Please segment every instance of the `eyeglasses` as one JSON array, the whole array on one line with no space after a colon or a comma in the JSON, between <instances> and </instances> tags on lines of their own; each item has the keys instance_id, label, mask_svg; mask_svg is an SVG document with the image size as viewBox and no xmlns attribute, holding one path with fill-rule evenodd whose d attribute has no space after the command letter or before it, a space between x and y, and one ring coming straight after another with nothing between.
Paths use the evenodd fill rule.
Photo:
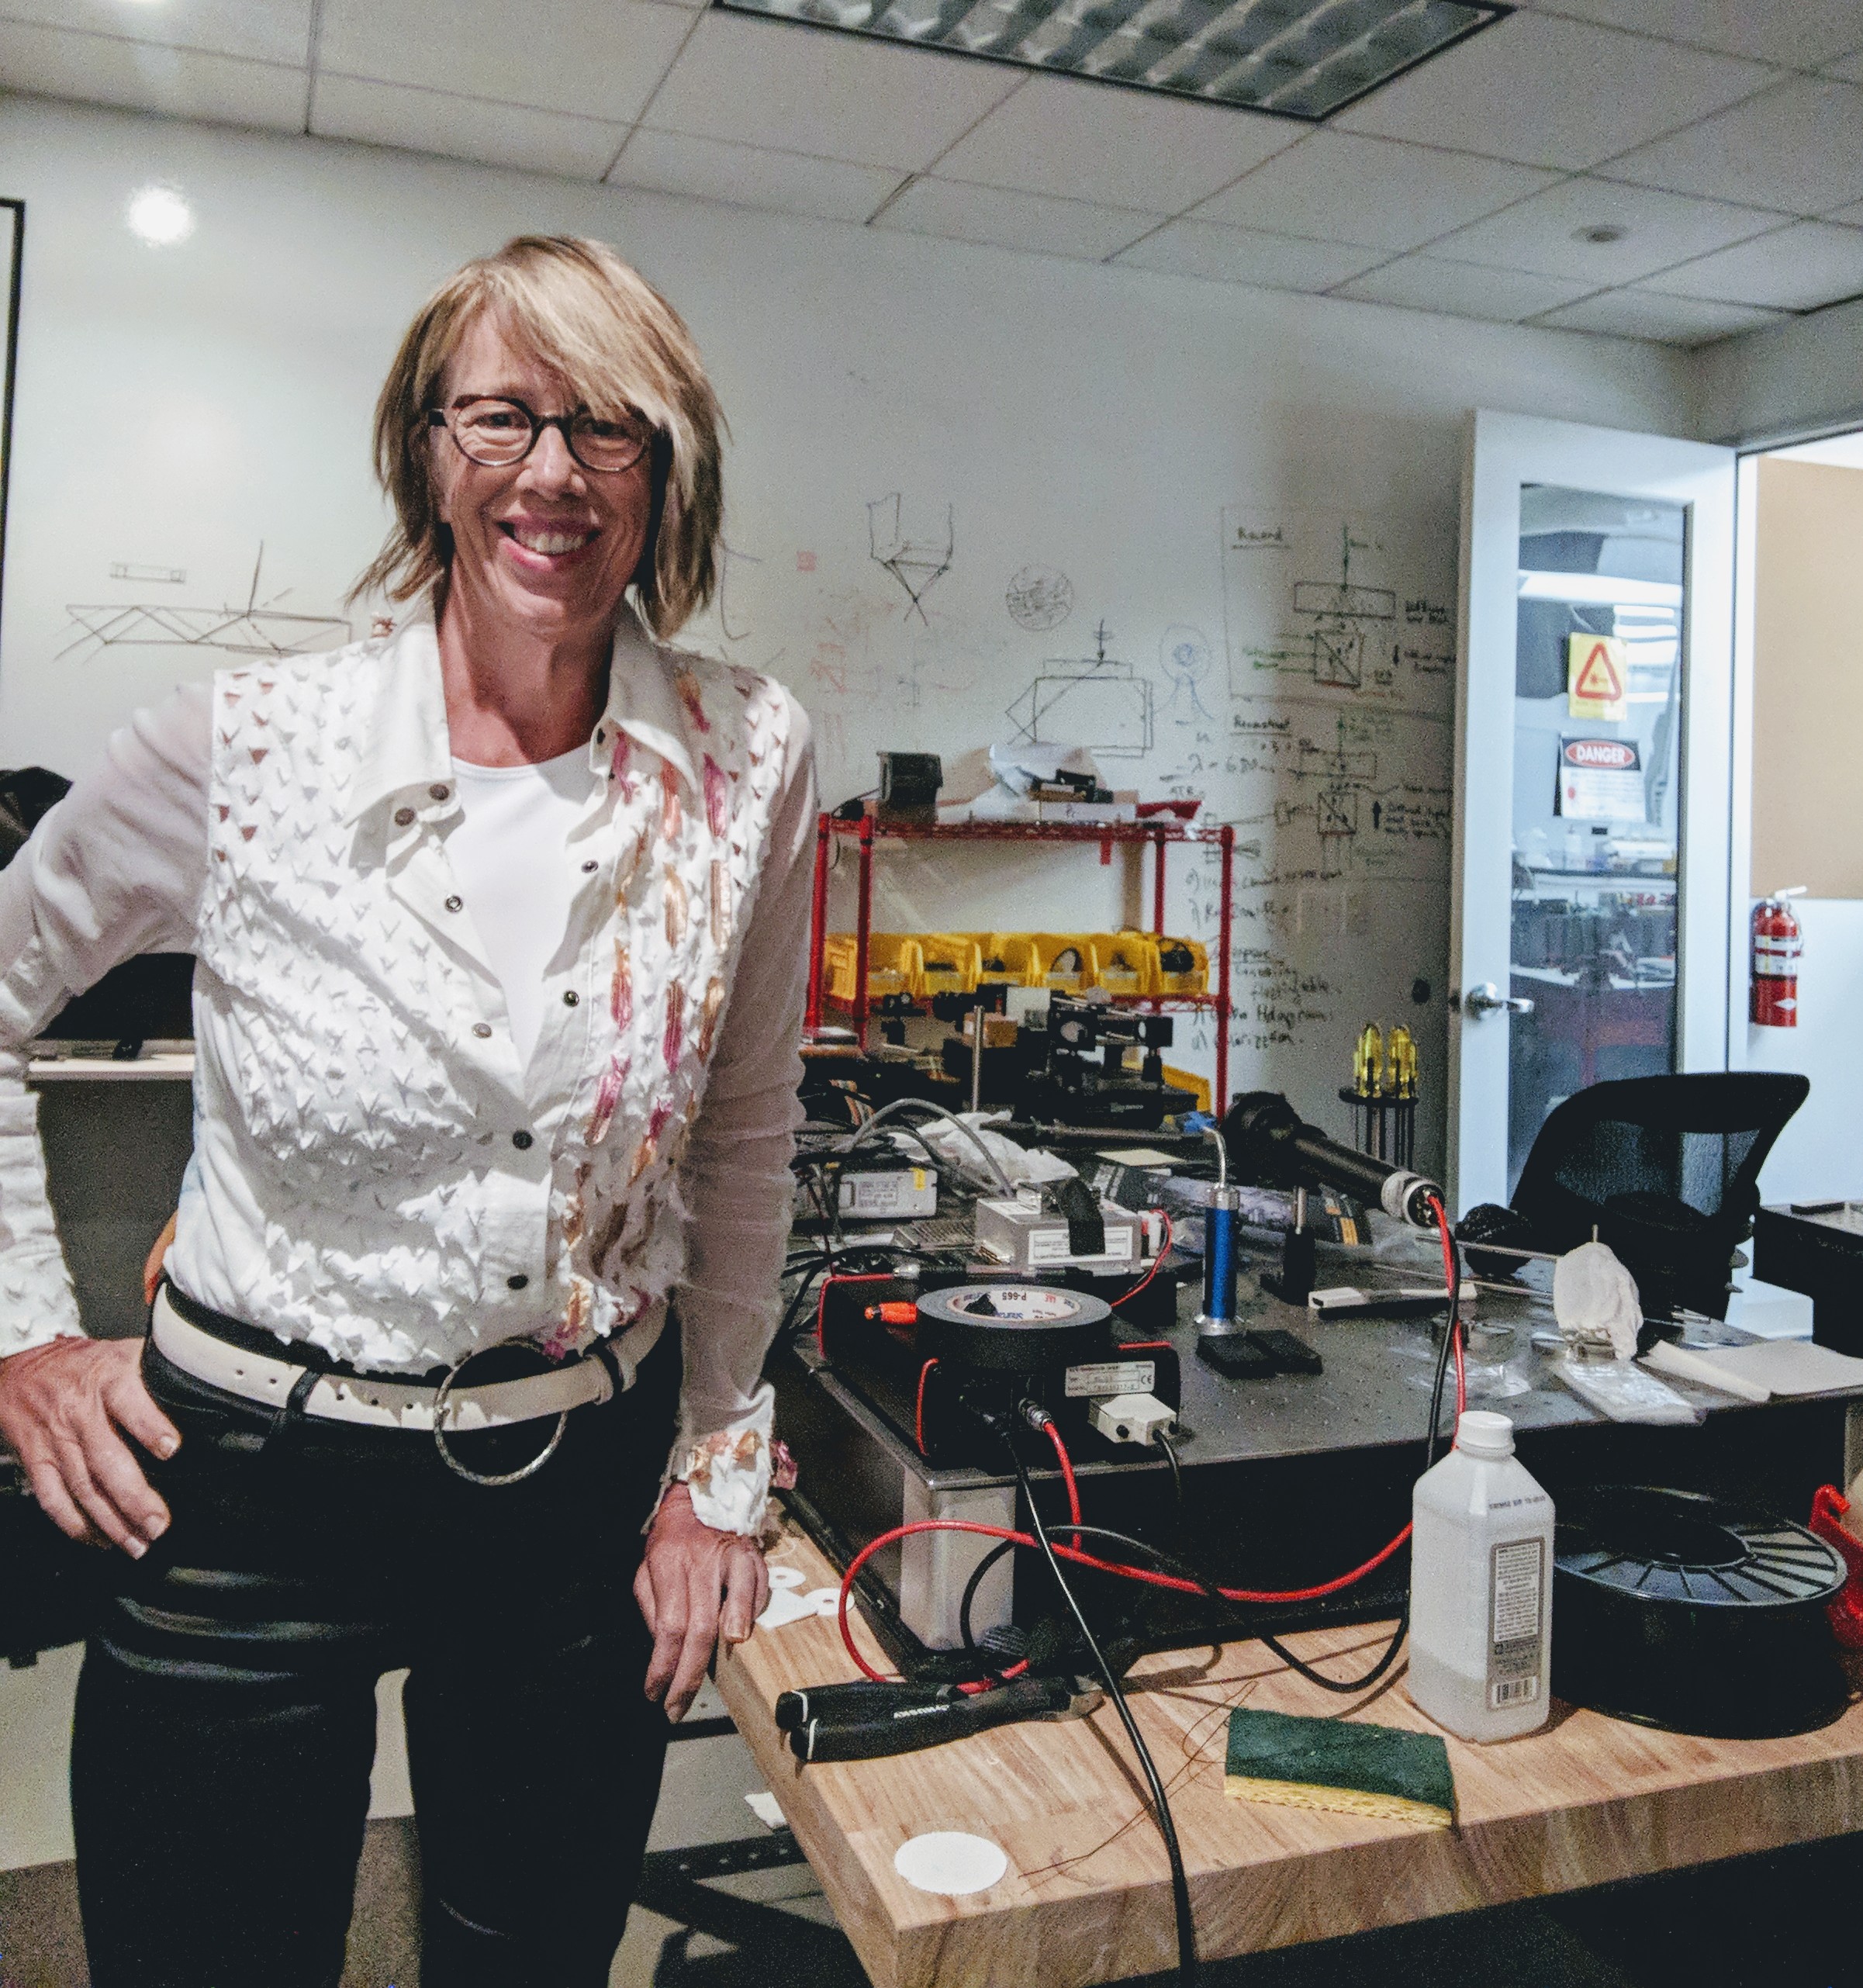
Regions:
<instances>
[{"instance_id":1,"label":"eyeglasses","mask_svg":"<svg viewBox=\"0 0 1863 1988\"><path fill-rule=\"evenodd\" d=\"M652 432L639 419L614 420L599 419L584 409L555 416L539 416L521 401L496 397L466 397L446 409L430 409L427 417L430 427L445 427L464 456L485 467L511 467L527 459L544 429L558 429L572 457L585 468L599 473L617 473L634 467L649 448Z\"/></svg>"}]
</instances>

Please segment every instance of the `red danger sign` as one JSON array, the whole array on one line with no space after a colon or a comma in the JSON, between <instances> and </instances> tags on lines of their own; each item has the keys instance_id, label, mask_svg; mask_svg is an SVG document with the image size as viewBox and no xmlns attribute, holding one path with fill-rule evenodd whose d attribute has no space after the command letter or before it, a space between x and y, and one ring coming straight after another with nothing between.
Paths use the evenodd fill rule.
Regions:
<instances>
[{"instance_id":1,"label":"red danger sign","mask_svg":"<svg viewBox=\"0 0 1863 1988\"><path fill-rule=\"evenodd\" d=\"M1634 745L1617 740L1585 738L1565 741L1562 749L1564 759L1569 766L1626 772L1637 768L1640 757Z\"/></svg>"}]
</instances>

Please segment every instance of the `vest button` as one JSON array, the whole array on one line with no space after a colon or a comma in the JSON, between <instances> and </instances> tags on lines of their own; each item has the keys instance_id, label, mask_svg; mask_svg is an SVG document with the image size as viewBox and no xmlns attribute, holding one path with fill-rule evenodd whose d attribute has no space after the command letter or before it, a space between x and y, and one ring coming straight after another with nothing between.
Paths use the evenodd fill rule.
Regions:
<instances>
[{"instance_id":1,"label":"vest button","mask_svg":"<svg viewBox=\"0 0 1863 1988\"><path fill-rule=\"evenodd\" d=\"M579 1004L580 995L572 989L564 991L562 997L564 1004L569 1007L573 1007Z\"/></svg>"},{"instance_id":2,"label":"vest button","mask_svg":"<svg viewBox=\"0 0 1863 1988\"><path fill-rule=\"evenodd\" d=\"M508 1288L513 1291L520 1291L527 1288L529 1280L527 1274L521 1273L511 1274L506 1280Z\"/></svg>"},{"instance_id":3,"label":"vest button","mask_svg":"<svg viewBox=\"0 0 1863 1988\"><path fill-rule=\"evenodd\" d=\"M458 912L463 908L463 899L456 894L448 897L444 901L444 908L450 912Z\"/></svg>"},{"instance_id":4,"label":"vest button","mask_svg":"<svg viewBox=\"0 0 1863 1988\"><path fill-rule=\"evenodd\" d=\"M392 818L397 826L406 827L413 824L416 818L414 811L411 808L404 807L396 811Z\"/></svg>"},{"instance_id":5,"label":"vest button","mask_svg":"<svg viewBox=\"0 0 1863 1988\"><path fill-rule=\"evenodd\" d=\"M520 1129L513 1132L512 1136L512 1143L514 1147L520 1150L528 1150L534 1143L533 1135L527 1131Z\"/></svg>"},{"instance_id":6,"label":"vest button","mask_svg":"<svg viewBox=\"0 0 1863 1988\"><path fill-rule=\"evenodd\" d=\"M437 802L445 801L450 796L450 789L445 785L436 784L429 787L430 797Z\"/></svg>"},{"instance_id":7,"label":"vest button","mask_svg":"<svg viewBox=\"0 0 1863 1988\"><path fill-rule=\"evenodd\" d=\"M482 1021L472 1024L472 1032L474 1035L481 1039L489 1039L493 1033L492 1025Z\"/></svg>"}]
</instances>

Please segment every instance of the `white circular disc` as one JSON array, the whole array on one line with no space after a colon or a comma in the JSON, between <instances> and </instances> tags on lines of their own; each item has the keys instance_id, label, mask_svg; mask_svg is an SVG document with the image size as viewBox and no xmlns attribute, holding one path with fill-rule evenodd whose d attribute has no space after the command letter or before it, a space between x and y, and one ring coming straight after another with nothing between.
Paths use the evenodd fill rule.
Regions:
<instances>
[{"instance_id":1,"label":"white circular disc","mask_svg":"<svg viewBox=\"0 0 1863 1988\"><path fill-rule=\"evenodd\" d=\"M805 1577L801 1569L790 1566L776 1565L768 1568L768 1578L772 1587L778 1589L798 1588L803 1585Z\"/></svg>"},{"instance_id":2,"label":"white circular disc","mask_svg":"<svg viewBox=\"0 0 1863 1988\"><path fill-rule=\"evenodd\" d=\"M911 1838L900 1847L893 1859L896 1872L904 1881L923 1892L949 1896L961 1896L987 1889L1002 1879L1008 1865L1006 1854L1000 1846L986 1838L962 1832L931 1832Z\"/></svg>"},{"instance_id":3,"label":"white circular disc","mask_svg":"<svg viewBox=\"0 0 1863 1988\"><path fill-rule=\"evenodd\" d=\"M838 1587L828 1586L813 1590L802 1598L804 1603L811 1606L817 1615L824 1617L838 1616L840 1592Z\"/></svg>"}]
</instances>

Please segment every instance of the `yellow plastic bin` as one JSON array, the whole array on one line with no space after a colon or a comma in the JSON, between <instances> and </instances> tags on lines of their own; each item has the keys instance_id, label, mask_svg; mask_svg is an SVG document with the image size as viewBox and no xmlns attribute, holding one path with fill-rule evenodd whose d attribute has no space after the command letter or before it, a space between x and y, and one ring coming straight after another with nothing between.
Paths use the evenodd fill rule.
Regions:
<instances>
[{"instance_id":1,"label":"yellow plastic bin","mask_svg":"<svg viewBox=\"0 0 1863 1988\"><path fill-rule=\"evenodd\" d=\"M979 946L979 984L1004 984L1017 987L1042 985L1035 946L1031 935L998 932L968 935Z\"/></svg>"},{"instance_id":2,"label":"yellow plastic bin","mask_svg":"<svg viewBox=\"0 0 1863 1988\"><path fill-rule=\"evenodd\" d=\"M1033 933L1028 935L1035 950L1038 977L1035 984L1065 992L1082 992L1094 985L1092 935L1087 934Z\"/></svg>"},{"instance_id":3,"label":"yellow plastic bin","mask_svg":"<svg viewBox=\"0 0 1863 1988\"><path fill-rule=\"evenodd\" d=\"M919 970L915 997L925 999L940 993L968 993L976 991L980 971L981 949L973 935L927 933L918 937Z\"/></svg>"},{"instance_id":4,"label":"yellow plastic bin","mask_svg":"<svg viewBox=\"0 0 1863 1988\"><path fill-rule=\"evenodd\" d=\"M1194 940L1165 935L1153 940L1159 966L1153 991L1168 994L1204 994L1209 991L1209 958L1207 947Z\"/></svg>"},{"instance_id":5,"label":"yellow plastic bin","mask_svg":"<svg viewBox=\"0 0 1863 1988\"><path fill-rule=\"evenodd\" d=\"M1152 935L1133 928L1117 933L1092 935L1090 943L1094 984L1115 995L1146 995L1155 993L1157 973L1157 946Z\"/></svg>"},{"instance_id":6,"label":"yellow plastic bin","mask_svg":"<svg viewBox=\"0 0 1863 1988\"><path fill-rule=\"evenodd\" d=\"M923 970L920 939L913 935L872 932L869 942L867 994L869 1001L889 995L904 994L914 999L919 997ZM851 1004L855 998L856 934L828 934L824 945L824 967L828 994L838 1001Z\"/></svg>"}]
</instances>

